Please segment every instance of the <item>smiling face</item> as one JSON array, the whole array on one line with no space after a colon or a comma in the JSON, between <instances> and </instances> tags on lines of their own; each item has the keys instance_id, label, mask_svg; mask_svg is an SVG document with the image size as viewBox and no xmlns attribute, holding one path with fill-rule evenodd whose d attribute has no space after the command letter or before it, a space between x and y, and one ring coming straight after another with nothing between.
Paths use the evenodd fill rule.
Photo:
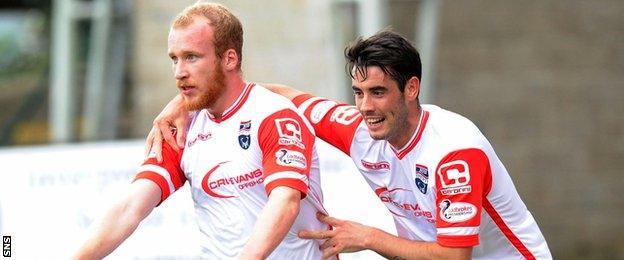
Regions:
<instances>
[{"instance_id":1,"label":"smiling face","mask_svg":"<svg viewBox=\"0 0 624 260\"><path fill-rule=\"evenodd\" d=\"M364 119L372 138L378 140L387 140L394 146L399 148L407 142L412 134L411 128L408 121L413 121L408 119L409 110L403 94L399 89L396 81L386 74L377 66L371 66L366 68L366 76L361 75L361 73L354 73L354 77L352 80L352 86L354 93L356 105Z\"/></svg>"},{"instance_id":2,"label":"smiling face","mask_svg":"<svg viewBox=\"0 0 624 260\"><path fill-rule=\"evenodd\" d=\"M176 84L183 98L184 104L188 110L196 110L213 107L217 101L223 94L226 88L224 72L221 63L222 59L217 56L215 52L214 39L214 30L208 19L201 17L194 17L193 21L189 25L180 27L173 27L170 32L168 40L168 52L172 62Z\"/></svg>"}]
</instances>

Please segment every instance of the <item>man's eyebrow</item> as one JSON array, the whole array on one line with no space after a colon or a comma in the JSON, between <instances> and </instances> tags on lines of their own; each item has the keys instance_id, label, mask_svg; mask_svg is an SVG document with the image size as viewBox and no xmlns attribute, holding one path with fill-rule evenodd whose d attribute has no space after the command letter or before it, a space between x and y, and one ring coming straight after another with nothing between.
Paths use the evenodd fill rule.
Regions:
<instances>
[{"instance_id":1,"label":"man's eyebrow","mask_svg":"<svg viewBox=\"0 0 624 260\"><path fill-rule=\"evenodd\" d=\"M369 88L369 91L384 91L388 89L387 87L378 85L379 86L376 86Z\"/></svg>"}]
</instances>

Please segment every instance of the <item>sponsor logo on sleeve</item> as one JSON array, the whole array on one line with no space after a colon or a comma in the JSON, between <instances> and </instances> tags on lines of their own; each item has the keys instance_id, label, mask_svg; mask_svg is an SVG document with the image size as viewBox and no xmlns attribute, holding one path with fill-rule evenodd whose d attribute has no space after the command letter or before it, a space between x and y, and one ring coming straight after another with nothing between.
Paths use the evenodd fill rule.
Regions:
<instances>
[{"instance_id":1,"label":"sponsor logo on sleeve","mask_svg":"<svg viewBox=\"0 0 624 260\"><path fill-rule=\"evenodd\" d=\"M320 102L314 106L310 113L310 119L313 124L315 124L319 123L322 119L328 112L330 109L334 107L337 103L333 101L327 100Z\"/></svg>"},{"instance_id":2,"label":"sponsor logo on sleeve","mask_svg":"<svg viewBox=\"0 0 624 260\"><path fill-rule=\"evenodd\" d=\"M447 199L444 200L439 203L440 212L439 215L442 220L453 223L462 222L472 219L477 213L477 208L473 204L462 202L456 202L454 203Z\"/></svg>"},{"instance_id":3,"label":"sponsor logo on sleeve","mask_svg":"<svg viewBox=\"0 0 624 260\"><path fill-rule=\"evenodd\" d=\"M281 145L295 145L301 149L305 149L305 146L302 141L302 134L300 124L295 120L291 118L280 118L275 120L277 128L279 137L278 142Z\"/></svg>"},{"instance_id":4,"label":"sponsor logo on sleeve","mask_svg":"<svg viewBox=\"0 0 624 260\"><path fill-rule=\"evenodd\" d=\"M416 164L415 170L416 172L415 183L417 187L420 191L421 193L426 194L428 185L428 180L429 176L428 173L428 168L425 166L418 164Z\"/></svg>"},{"instance_id":5,"label":"sponsor logo on sleeve","mask_svg":"<svg viewBox=\"0 0 624 260\"><path fill-rule=\"evenodd\" d=\"M349 125L356 121L360 115L359 111L356 107L352 106L341 106L336 108L332 115L331 114L330 120L344 125Z\"/></svg>"},{"instance_id":6,"label":"sponsor logo on sleeve","mask_svg":"<svg viewBox=\"0 0 624 260\"><path fill-rule=\"evenodd\" d=\"M361 162L363 167L370 170L379 171L383 170L386 171L390 170L390 165L387 161L375 162L368 162L362 159Z\"/></svg>"},{"instance_id":7,"label":"sponsor logo on sleeve","mask_svg":"<svg viewBox=\"0 0 624 260\"><path fill-rule=\"evenodd\" d=\"M470 183L470 173L468 164L462 160L458 160L450 162L441 165L439 168L437 173L439 177L442 188L440 191L442 195L446 195L448 196L452 195L469 193L472 191Z\"/></svg>"},{"instance_id":8,"label":"sponsor logo on sleeve","mask_svg":"<svg viewBox=\"0 0 624 260\"><path fill-rule=\"evenodd\" d=\"M307 166L307 161L305 157L301 152L284 149L281 149L276 152L276 162L278 165L298 168L301 169L305 169Z\"/></svg>"},{"instance_id":9,"label":"sponsor logo on sleeve","mask_svg":"<svg viewBox=\"0 0 624 260\"><path fill-rule=\"evenodd\" d=\"M241 148L247 150L250 146L251 140L250 136L251 128L251 121L241 121L240 123L239 130L238 141Z\"/></svg>"}]
</instances>

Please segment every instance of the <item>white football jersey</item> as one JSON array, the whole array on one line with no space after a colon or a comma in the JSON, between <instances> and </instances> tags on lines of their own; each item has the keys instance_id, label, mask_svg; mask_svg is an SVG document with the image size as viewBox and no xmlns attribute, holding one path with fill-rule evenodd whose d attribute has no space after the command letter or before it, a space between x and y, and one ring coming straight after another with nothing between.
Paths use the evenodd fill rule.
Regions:
<instances>
[{"instance_id":1,"label":"white football jersey","mask_svg":"<svg viewBox=\"0 0 624 260\"><path fill-rule=\"evenodd\" d=\"M178 155L166 142L163 146L163 162L159 164L154 158L148 158L139 171L137 177L151 180L158 184L162 191L161 203L188 180L190 185L201 236L202 259L233 259L240 253L252 233L256 221L267 200L272 189L278 186L286 186L299 190L302 195L299 215L285 237L268 259L322 259L319 241L297 238L299 230L325 230L330 228L316 219L316 212L325 212L322 205L323 200L313 130L297 112L293 104L288 100L254 84L248 84L241 95L220 119L216 119L206 110L195 112L192 117L185 147L182 153Z\"/></svg>"},{"instance_id":2,"label":"white football jersey","mask_svg":"<svg viewBox=\"0 0 624 260\"><path fill-rule=\"evenodd\" d=\"M373 140L360 113L354 106L308 95L300 95L293 101L312 124L317 136L349 155L370 186L392 214L399 237L413 240L434 242L447 247L464 247L473 246L473 259L548 259L552 258L546 242L536 222L520 198L509 175L488 141L472 122L459 115L432 105L423 105L419 125L408 143L400 149L395 149L386 140Z\"/></svg>"}]
</instances>

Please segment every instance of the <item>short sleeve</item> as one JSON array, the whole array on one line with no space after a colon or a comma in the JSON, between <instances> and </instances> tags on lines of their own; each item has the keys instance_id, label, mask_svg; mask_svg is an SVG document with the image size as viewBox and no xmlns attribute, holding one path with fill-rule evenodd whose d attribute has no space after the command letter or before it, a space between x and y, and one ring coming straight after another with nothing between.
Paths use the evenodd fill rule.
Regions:
<instances>
[{"instance_id":1,"label":"short sleeve","mask_svg":"<svg viewBox=\"0 0 624 260\"><path fill-rule=\"evenodd\" d=\"M294 98L293 101L300 111L313 126L317 136L348 155L350 155L351 144L358 128L363 119L359 111L356 107L351 105L337 102L323 98L312 96L308 94L303 94Z\"/></svg>"},{"instance_id":2,"label":"short sleeve","mask_svg":"<svg viewBox=\"0 0 624 260\"><path fill-rule=\"evenodd\" d=\"M135 180L140 179L147 179L157 184L161 190L161 198L159 205L174 192L183 186L186 179L180 165L182 152L176 153L167 142L163 141L162 152L163 159L161 163L158 163L155 154L150 153L150 155L138 170Z\"/></svg>"},{"instance_id":3,"label":"short sleeve","mask_svg":"<svg viewBox=\"0 0 624 260\"><path fill-rule=\"evenodd\" d=\"M489 189L491 181L491 172L488 158L482 150L473 148L454 151L448 154L440 161L436 170L436 213L437 241L441 246L456 247L474 246L479 244L479 229L483 203L486 195L485 191Z\"/></svg>"},{"instance_id":4,"label":"short sleeve","mask_svg":"<svg viewBox=\"0 0 624 260\"><path fill-rule=\"evenodd\" d=\"M270 194L271 190L278 186L287 186L300 191L303 199L306 196L308 188L308 180L312 159L312 152L314 148L314 136L311 130L305 123L303 118L293 110L289 109L285 109L276 112L266 117L260 125L258 132L258 137L260 148L262 152L262 159L264 183L267 194Z\"/></svg>"}]
</instances>

